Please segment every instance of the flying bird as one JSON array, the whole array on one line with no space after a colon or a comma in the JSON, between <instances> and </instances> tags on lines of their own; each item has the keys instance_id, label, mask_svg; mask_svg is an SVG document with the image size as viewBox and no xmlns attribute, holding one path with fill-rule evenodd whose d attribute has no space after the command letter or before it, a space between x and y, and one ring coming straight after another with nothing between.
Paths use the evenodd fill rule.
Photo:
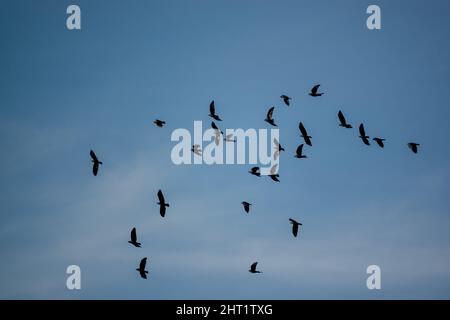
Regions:
<instances>
[{"instance_id":1,"label":"flying bird","mask_svg":"<svg viewBox=\"0 0 450 320\"><path fill-rule=\"evenodd\" d=\"M252 273L263 273L260 271L256 270L256 269L258 262L254 262L250 267L249 272Z\"/></svg>"},{"instance_id":2,"label":"flying bird","mask_svg":"<svg viewBox=\"0 0 450 320\"><path fill-rule=\"evenodd\" d=\"M420 146L420 144L411 142L407 144L409 145L408 146L412 151L412 153L413 151L416 155L418 151L418 146Z\"/></svg>"},{"instance_id":3,"label":"flying bird","mask_svg":"<svg viewBox=\"0 0 450 320\"><path fill-rule=\"evenodd\" d=\"M249 213L250 207L252 204L245 201L244 201L240 204L242 204L246 213Z\"/></svg>"},{"instance_id":4,"label":"flying bird","mask_svg":"<svg viewBox=\"0 0 450 320\"><path fill-rule=\"evenodd\" d=\"M289 218L289 220L292 225L292 232L295 238L296 237L297 237L299 226L303 225L302 224L291 218Z\"/></svg>"},{"instance_id":5,"label":"flying bird","mask_svg":"<svg viewBox=\"0 0 450 320\"><path fill-rule=\"evenodd\" d=\"M339 127L340 126L346 128L352 128L352 126L346 122L346 120L342 112L340 110L338 113L338 117L340 121Z\"/></svg>"},{"instance_id":6,"label":"flying bird","mask_svg":"<svg viewBox=\"0 0 450 320\"><path fill-rule=\"evenodd\" d=\"M272 125L273 126L277 126L274 122L273 115L274 107L272 107L268 110L266 118L264 121L265 121Z\"/></svg>"},{"instance_id":7,"label":"flying bird","mask_svg":"<svg viewBox=\"0 0 450 320\"><path fill-rule=\"evenodd\" d=\"M237 139L235 138L233 138L233 134L228 134L224 139L224 141L229 142L237 142Z\"/></svg>"},{"instance_id":8,"label":"flying bird","mask_svg":"<svg viewBox=\"0 0 450 320\"><path fill-rule=\"evenodd\" d=\"M98 159L96 155L93 150L90 150L90 155L92 160L91 160L93 164L93 175L96 176L97 176L98 170L100 165L104 164L100 161Z\"/></svg>"},{"instance_id":9,"label":"flying bird","mask_svg":"<svg viewBox=\"0 0 450 320\"><path fill-rule=\"evenodd\" d=\"M141 243L137 242L137 238L136 230L135 226L131 231L131 240L127 242L135 246L136 247L141 247Z\"/></svg>"},{"instance_id":10,"label":"flying bird","mask_svg":"<svg viewBox=\"0 0 450 320\"><path fill-rule=\"evenodd\" d=\"M302 154L303 147L304 145L302 144L300 145L299 145L296 151L296 153L295 157L300 159L305 158L307 158L307 156Z\"/></svg>"},{"instance_id":11,"label":"flying bird","mask_svg":"<svg viewBox=\"0 0 450 320\"><path fill-rule=\"evenodd\" d=\"M279 178L279 174L277 172L277 168L278 164L276 164L272 166L270 170L270 174L268 175L272 180L276 182L280 182L281 181L277 178Z\"/></svg>"},{"instance_id":12,"label":"flying bird","mask_svg":"<svg viewBox=\"0 0 450 320\"><path fill-rule=\"evenodd\" d=\"M191 151L195 154L199 156L203 155L202 154L202 150L200 149L200 145L198 144L196 144L192 146Z\"/></svg>"},{"instance_id":13,"label":"flying bird","mask_svg":"<svg viewBox=\"0 0 450 320\"><path fill-rule=\"evenodd\" d=\"M285 151L285 149L284 149L276 138L273 139L273 140L275 147L274 155L274 159L277 160L279 155L281 151Z\"/></svg>"},{"instance_id":14,"label":"flying bird","mask_svg":"<svg viewBox=\"0 0 450 320\"><path fill-rule=\"evenodd\" d=\"M310 93L309 94L310 96L315 97L321 96L324 94L322 93L318 93L318 88L320 87L320 83L319 85L316 85L312 88Z\"/></svg>"},{"instance_id":15,"label":"flying bird","mask_svg":"<svg viewBox=\"0 0 450 320\"><path fill-rule=\"evenodd\" d=\"M384 148L384 142L386 139L376 137L372 139L380 146L378 147Z\"/></svg>"},{"instance_id":16,"label":"flying bird","mask_svg":"<svg viewBox=\"0 0 450 320\"><path fill-rule=\"evenodd\" d=\"M369 137L370 136L367 136L365 132L364 125L361 123L359 127L359 130L360 136L359 136L366 145L370 145L369 140L368 141Z\"/></svg>"},{"instance_id":17,"label":"flying bird","mask_svg":"<svg viewBox=\"0 0 450 320\"><path fill-rule=\"evenodd\" d=\"M147 272L145 269L147 259L146 257L142 259L139 265L139 268L136 269L140 274L141 277L145 279L147 279L148 270Z\"/></svg>"},{"instance_id":18,"label":"flying bird","mask_svg":"<svg viewBox=\"0 0 450 320\"><path fill-rule=\"evenodd\" d=\"M166 207L167 207L171 206L169 204L165 202L164 196L161 190L159 190L157 194L159 201L157 204L160 206L160 214L163 218L165 215L166 211Z\"/></svg>"},{"instance_id":19,"label":"flying bird","mask_svg":"<svg viewBox=\"0 0 450 320\"><path fill-rule=\"evenodd\" d=\"M312 146L311 140L309 140L313 138L312 137L308 135L308 134L302 122L299 123L299 128L301 133L301 137L303 137L306 144L310 146Z\"/></svg>"},{"instance_id":20,"label":"flying bird","mask_svg":"<svg viewBox=\"0 0 450 320\"><path fill-rule=\"evenodd\" d=\"M284 102L287 106L290 106L290 102L291 98L285 95L281 95L280 97Z\"/></svg>"},{"instance_id":21,"label":"flying bird","mask_svg":"<svg viewBox=\"0 0 450 320\"><path fill-rule=\"evenodd\" d=\"M251 174L259 177L261 176L260 169L259 167L254 167L248 172L251 173Z\"/></svg>"},{"instance_id":22,"label":"flying bird","mask_svg":"<svg viewBox=\"0 0 450 320\"><path fill-rule=\"evenodd\" d=\"M215 104L214 99L210 104L210 112L209 116L214 119L218 121L222 121L216 113L215 110Z\"/></svg>"},{"instance_id":23,"label":"flying bird","mask_svg":"<svg viewBox=\"0 0 450 320\"><path fill-rule=\"evenodd\" d=\"M161 128L166 124L166 122L161 120L156 119L154 122L155 125Z\"/></svg>"}]
</instances>

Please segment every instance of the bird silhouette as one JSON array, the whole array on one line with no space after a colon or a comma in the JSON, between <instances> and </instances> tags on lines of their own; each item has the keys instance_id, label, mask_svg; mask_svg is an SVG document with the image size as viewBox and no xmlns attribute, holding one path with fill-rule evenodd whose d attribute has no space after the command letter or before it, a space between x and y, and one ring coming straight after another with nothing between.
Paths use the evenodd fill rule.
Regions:
<instances>
[{"instance_id":1,"label":"bird silhouette","mask_svg":"<svg viewBox=\"0 0 450 320\"><path fill-rule=\"evenodd\" d=\"M104 164L100 161L98 159L96 155L93 150L90 150L90 155L92 160L91 160L93 164L93 175L97 177L99 166L100 165Z\"/></svg>"},{"instance_id":2,"label":"bird silhouette","mask_svg":"<svg viewBox=\"0 0 450 320\"><path fill-rule=\"evenodd\" d=\"M166 207L170 207L170 205L169 204L165 202L164 196L161 190L159 190L157 194L159 201L157 204L160 206L160 214L163 218L165 215L166 211Z\"/></svg>"},{"instance_id":3,"label":"bird silhouette","mask_svg":"<svg viewBox=\"0 0 450 320\"><path fill-rule=\"evenodd\" d=\"M420 146L420 144L412 142L408 143L408 147L412 150L412 153L413 151L416 155L418 151L418 146Z\"/></svg>"},{"instance_id":4,"label":"bird silhouette","mask_svg":"<svg viewBox=\"0 0 450 320\"><path fill-rule=\"evenodd\" d=\"M361 123L359 127L359 130L360 136L359 136L366 145L370 145L369 140L368 141L369 137L370 136L367 136L365 132L364 125Z\"/></svg>"},{"instance_id":5,"label":"bird silhouette","mask_svg":"<svg viewBox=\"0 0 450 320\"><path fill-rule=\"evenodd\" d=\"M161 120L156 119L154 122L155 125L161 128L166 124L166 122Z\"/></svg>"},{"instance_id":6,"label":"bird silhouette","mask_svg":"<svg viewBox=\"0 0 450 320\"><path fill-rule=\"evenodd\" d=\"M277 168L278 164L276 164L272 166L270 170L270 174L268 175L272 180L276 182L280 182L281 181L277 178L279 178L279 174L277 172Z\"/></svg>"},{"instance_id":7,"label":"bird silhouette","mask_svg":"<svg viewBox=\"0 0 450 320\"><path fill-rule=\"evenodd\" d=\"M292 232L295 238L296 237L297 237L298 232L299 228L299 226L302 226L302 223L300 223L295 220L291 218L289 218L289 220L292 225Z\"/></svg>"},{"instance_id":8,"label":"bird silhouette","mask_svg":"<svg viewBox=\"0 0 450 320\"><path fill-rule=\"evenodd\" d=\"M339 109L338 115L338 119L339 117L340 122L339 126L346 128L352 128L352 126L346 122L346 120L342 112Z\"/></svg>"},{"instance_id":9,"label":"bird silhouette","mask_svg":"<svg viewBox=\"0 0 450 320\"><path fill-rule=\"evenodd\" d=\"M137 238L136 230L135 226L131 231L131 240L127 242L135 246L136 247L141 247L141 243L137 242Z\"/></svg>"},{"instance_id":10,"label":"bird silhouette","mask_svg":"<svg viewBox=\"0 0 450 320\"><path fill-rule=\"evenodd\" d=\"M287 106L290 106L290 102L291 98L285 95L281 95L280 97L284 102Z\"/></svg>"},{"instance_id":11,"label":"bird silhouette","mask_svg":"<svg viewBox=\"0 0 450 320\"><path fill-rule=\"evenodd\" d=\"M246 213L249 213L250 207L252 204L245 201L244 201L240 204L242 204Z\"/></svg>"},{"instance_id":12,"label":"bird silhouette","mask_svg":"<svg viewBox=\"0 0 450 320\"><path fill-rule=\"evenodd\" d=\"M139 268L136 269L139 273L142 278L147 279L147 277L148 271L145 270L147 258L145 257L140 261Z\"/></svg>"},{"instance_id":13,"label":"bird silhouette","mask_svg":"<svg viewBox=\"0 0 450 320\"><path fill-rule=\"evenodd\" d=\"M259 167L254 167L248 172L251 174L259 177L261 176L260 169Z\"/></svg>"},{"instance_id":14,"label":"bird silhouette","mask_svg":"<svg viewBox=\"0 0 450 320\"><path fill-rule=\"evenodd\" d=\"M209 116L214 119L218 121L222 121L216 113L215 110L215 104L214 99L210 104L210 112Z\"/></svg>"},{"instance_id":15,"label":"bird silhouette","mask_svg":"<svg viewBox=\"0 0 450 320\"><path fill-rule=\"evenodd\" d=\"M277 126L274 121L273 116L274 107L272 107L268 110L266 118L264 121L265 121L272 125L273 126Z\"/></svg>"},{"instance_id":16,"label":"bird silhouette","mask_svg":"<svg viewBox=\"0 0 450 320\"><path fill-rule=\"evenodd\" d=\"M237 139L233 137L233 134L228 134L224 139L224 141L229 142L235 142L233 143L237 142Z\"/></svg>"},{"instance_id":17,"label":"bird silhouette","mask_svg":"<svg viewBox=\"0 0 450 320\"><path fill-rule=\"evenodd\" d=\"M302 122L299 123L299 128L301 133L301 137L303 137L306 144L310 146L312 146L311 140L309 140L313 138L312 137L308 135L308 134Z\"/></svg>"},{"instance_id":18,"label":"bird silhouette","mask_svg":"<svg viewBox=\"0 0 450 320\"><path fill-rule=\"evenodd\" d=\"M252 273L263 273L260 271L256 270L256 269L258 262L254 262L250 267L249 272Z\"/></svg>"},{"instance_id":19,"label":"bird silhouette","mask_svg":"<svg viewBox=\"0 0 450 320\"><path fill-rule=\"evenodd\" d=\"M307 156L302 154L303 147L304 145L302 144L298 146L296 150L296 154L295 157L300 159L305 158L307 158Z\"/></svg>"},{"instance_id":20,"label":"bird silhouette","mask_svg":"<svg viewBox=\"0 0 450 320\"><path fill-rule=\"evenodd\" d=\"M384 142L386 139L376 137L372 139L374 140L372 141L374 141L380 146L378 147L384 148Z\"/></svg>"},{"instance_id":21,"label":"bird silhouette","mask_svg":"<svg viewBox=\"0 0 450 320\"><path fill-rule=\"evenodd\" d=\"M192 146L191 151L195 154L199 156L203 155L202 154L202 150L200 149L200 145L198 144L196 144Z\"/></svg>"},{"instance_id":22,"label":"bird silhouette","mask_svg":"<svg viewBox=\"0 0 450 320\"><path fill-rule=\"evenodd\" d=\"M281 151L285 151L285 150L281 145L277 139L278 138L274 138L273 141L275 146L274 155L274 159L277 160Z\"/></svg>"},{"instance_id":23,"label":"bird silhouette","mask_svg":"<svg viewBox=\"0 0 450 320\"><path fill-rule=\"evenodd\" d=\"M324 94L322 93L318 93L318 89L320 86L320 84L316 85L312 88L310 93L309 94L310 96L315 97L321 96Z\"/></svg>"}]
</instances>

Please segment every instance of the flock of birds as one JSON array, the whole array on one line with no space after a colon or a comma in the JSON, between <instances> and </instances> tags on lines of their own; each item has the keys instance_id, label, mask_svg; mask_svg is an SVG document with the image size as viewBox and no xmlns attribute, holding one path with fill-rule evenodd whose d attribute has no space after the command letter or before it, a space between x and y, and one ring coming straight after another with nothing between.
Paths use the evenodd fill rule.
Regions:
<instances>
[{"instance_id":1,"label":"flock of birds","mask_svg":"<svg viewBox=\"0 0 450 320\"><path fill-rule=\"evenodd\" d=\"M164 218L166 213L166 209L171 206L166 201L161 190L158 190L157 195L160 216ZM92 169L94 177L98 175L99 166L103 164L98 158L92 149L90 153L93 165ZM312 146L311 138L302 122L299 125L300 135L303 139L306 145ZM142 278L147 279L148 271L145 270L148 257L144 257L141 261L137 270ZM364 123L359 124L359 137L365 145L370 145L369 136L365 133ZM354 128L347 121L342 111L338 111L339 126L348 129ZM135 226L131 231L129 243L134 246L140 248L142 244L137 241L137 232ZM289 222L292 226L292 235L297 238L299 228L303 224L289 217ZM215 142L218 146L221 138L224 134L212 120L211 126L215 131ZM274 120L273 115L274 107L271 107L268 111L264 121L275 127L277 126ZM216 112L214 100L210 104L210 112L209 117L217 121L222 121ZM294 157L301 159L308 158L303 153L304 144L300 144L297 148ZM274 181L279 182L279 176L277 172L277 165L275 164L270 171L269 177ZM277 139L273 141L275 146L274 157L278 157L281 151L285 151ZM320 85L315 85L308 94L313 97L321 97L324 93L318 92ZM191 151L198 156L202 156L202 151L199 144L192 146ZM372 140L376 142L379 147L384 148L384 142L386 139L375 136ZM414 142L410 142L406 145L411 149L413 153L417 153L419 144ZM258 262L253 262L248 271L251 273L263 273L256 269ZM249 213L252 204L244 200L242 203L245 213ZM248 173L260 177L261 175L259 167L253 167ZM286 106L290 106L292 98L285 95L280 96ZM156 126L161 128L165 126L167 122L157 119L153 122ZM237 142L231 133L222 139L226 142Z\"/></svg>"}]
</instances>

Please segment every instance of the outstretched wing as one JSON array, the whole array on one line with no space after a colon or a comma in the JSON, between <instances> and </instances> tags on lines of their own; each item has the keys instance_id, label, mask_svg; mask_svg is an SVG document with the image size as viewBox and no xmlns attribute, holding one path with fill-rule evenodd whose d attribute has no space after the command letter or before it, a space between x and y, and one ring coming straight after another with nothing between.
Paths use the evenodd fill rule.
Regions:
<instances>
[{"instance_id":1,"label":"outstretched wing","mask_svg":"<svg viewBox=\"0 0 450 320\"><path fill-rule=\"evenodd\" d=\"M361 137L365 137L366 135L364 127L365 126L361 123L359 127L359 130Z\"/></svg>"},{"instance_id":2,"label":"outstretched wing","mask_svg":"<svg viewBox=\"0 0 450 320\"><path fill-rule=\"evenodd\" d=\"M98 171L99 167L99 163L98 162L94 162L93 167L93 175L96 176L97 176Z\"/></svg>"},{"instance_id":3,"label":"outstretched wing","mask_svg":"<svg viewBox=\"0 0 450 320\"><path fill-rule=\"evenodd\" d=\"M90 155L92 159L94 162L98 162L98 159L96 155L93 150L90 150Z\"/></svg>"},{"instance_id":4,"label":"outstretched wing","mask_svg":"<svg viewBox=\"0 0 450 320\"><path fill-rule=\"evenodd\" d=\"M139 269L143 271L144 270L145 270L147 258L146 257L142 259L139 266Z\"/></svg>"},{"instance_id":5,"label":"outstretched wing","mask_svg":"<svg viewBox=\"0 0 450 320\"><path fill-rule=\"evenodd\" d=\"M267 119L272 120L273 120L273 115L274 107L271 107L268 111L267 115Z\"/></svg>"},{"instance_id":6,"label":"outstretched wing","mask_svg":"<svg viewBox=\"0 0 450 320\"><path fill-rule=\"evenodd\" d=\"M340 110L338 114L338 115L340 122L342 125L346 125L346 120L342 112Z\"/></svg>"},{"instance_id":7,"label":"outstretched wing","mask_svg":"<svg viewBox=\"0 0 450 320\"><path fill-rule=\"evenodd\" d=\"M294 222L292 228L292 232L295 238L296 237L297 237L299 226L299 224L295 223Z\"/></svg>"},{"instance_id":8,"label":"outstretched wing","mask_svg":"<svg viewBox=\"0 0 450 320\"><path fill-rule=\"evenodd\" d=\"M256 269L258 262L254 262L251 266L251 268L250 266L251 271L256 271Z\"/></svg>"},{"instance_id":9,"label":"outstretched wing","mask_svg":"<svg viewBox=\"0 0 450 320\"><path fill-rule=\"evenodd\" d=\"M315 94L317 93L319 86L320 88L320 83L319 85L315 85L311 90L312 93Z\"/></svg>"},{"instance_id":10,"label":"outstretched wing","mask_svg":"<svg viewBox=\"0 0 450 320\"><path fill-rule=\"evenodd\" d=\"M296 154L299 156L303 155L302 154L303 144L299 145L296 151Z\"/></svg>"},{"instance_id":11,"label":"outstretched wing","mask_svg":"<svg viewBox=\"0 0 450 320\"><path fill-rule=\"evenodd\" d=\"M136 229L135 226L131 231L131 241L133 242L137 242L137 238Z\"/></svg>"},{"instance_id":12,"label":"outstretched wing","mask_svg":"<svg viewBox=\"0 0 450 320\"><path fill-rule=\"evenodd\" d=\"M214 99L210 104L210 113L211 115L215 115L215 106Z\"/></svg>"},{"instance_id":13,"label":"outstretched wing","mask_svg":"<svg viewBox=\"0 0 450 320\"><path fill-rule=\"evenodd\" d=\"M158 198L159 201L162 206L164 206L165 202L165 200L163 194L161 190L159 190L157 194Z\"/></svg>"},{"instance_id":14,"label":"outstretched wing","mask_svg":"<svg viewBox=\"0 0 450 320\"><path fill-rule=\"evenodd\" d=\"M299 123L299 127L301 134L305 137L309 136L308 135L306 130L303 124L302 123L302 122Z\"/></svg>"},{"instance_id":15,"label":"outstretched wing","mask_svg":"<svg viewBox=\"0 0 450 320\"><path fill-rule=\"evenodd\" d=\"M212 121L211 126L214 130L219 130L219 129L214 122L215 121Z\"/></svg>"}]
</instances>

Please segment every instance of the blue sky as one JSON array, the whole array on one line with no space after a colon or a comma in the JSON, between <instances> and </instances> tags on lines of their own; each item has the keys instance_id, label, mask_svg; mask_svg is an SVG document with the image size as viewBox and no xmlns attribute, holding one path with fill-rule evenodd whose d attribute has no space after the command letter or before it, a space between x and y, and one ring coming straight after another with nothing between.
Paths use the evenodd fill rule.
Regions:
<instances>
[{"instance_id":1,"label":"blue sky","mask_svg":"<svg viewBox=\"0 0 450 320\"><path fill-rule=\"evenodd\" d=\"M449 1L402 1L148 1L76 1L82 11L82 31L66 30L66 7L73 1L2 1L0 13L0 165L0 299L244 299L450 299L450 179L448 132L450 90ZM268 108L274 104L281 142L286 149L280 161L280 184L248 175L249 166L177 166L172 163L170 133L177 128L193 128L194 119L210 124L208 105L213 98L225 128L268 128L263 119ZM387 138L385 149L361 144L356 130L338 128L337 111L342 110L353 127L364 121L368 135ZM313 137L313 147L304 150L310 159L299 161L292 156L301 140L297 129L301 120ZM382 30L370 32L366 27L366 7L377 3L382 9ZM382 267L382 290L366 289L366 267L374 263ZM78 264L82 271L82 290L66 290L66 266ZM159 215L155 194L161 188L171 206L163 220ZM89 150L93 148L104 163L98 177L92 177ZM149 280L140 279L135 269L143 256L148 256ZM288 221L291 216L304 223L298 239L292 238ZM131 227L136 226L143 248L133 248L127 243ZM318 82L326 95L315 100L307 95L309 89ZM410 140L422 143L416 156L405 146ZM263 275L252 275L246 271L257 260ZM285 107L279 98L282 93L293 97L292 107ZM240 201L253 202L251 214L245 216ZM151 123L156 117L168 121L162 130Z\"/></svg>"}]
</instances>

